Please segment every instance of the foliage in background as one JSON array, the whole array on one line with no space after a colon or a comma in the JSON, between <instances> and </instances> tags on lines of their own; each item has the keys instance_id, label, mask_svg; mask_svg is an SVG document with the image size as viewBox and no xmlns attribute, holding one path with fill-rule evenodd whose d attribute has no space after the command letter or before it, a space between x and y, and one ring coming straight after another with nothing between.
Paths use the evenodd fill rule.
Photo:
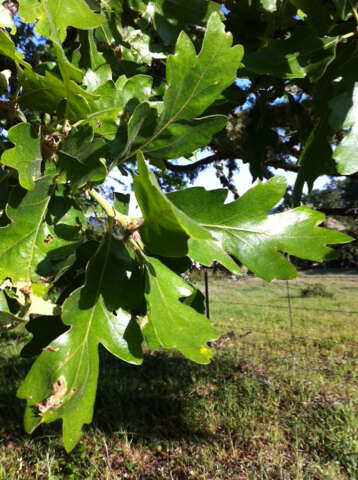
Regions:
<instances>
[{"instance_id":1,"label":"foliage in background","mask_svg":"<svg viewBox=\"0 0 358 480\"><path fill-rule=\"evenodd\" d=\"M284 197L286 186L281 176L257 185L236 201L226 204L227 190L185 189L166 195L161 189L153 171L169 169L170 160L183 156L190 158L197 149L213 144L227 124L227 115L241 105L248 92L234 85L238 76L250 79L269 103L284 91L298 106L305 103L298 86L330 93L329 114L323 109L313 123L302 154L300 175L294 195L300 195L300 182L308 181L333 161L322 155L328 128L349 132L334 152L341 173L352 173L357 168L355 155L350 156L355 133L355 91L350 72L354 58L354 10L335 7L326 23L311 23L316 12L298 2L226 2L230 13L226 18L217 2L196 0L183 9L179 0L88 1L20 0L18 13L25 24L34 24L35 37L28 42L26 27L16 36L8 1L1 14L0 49L6 69L2 69L3 96L0 103L4 115L1 147L0 208L0 323L6 329L26 327L33 337L22 353L26 356L38 356L17 395L26 400L25 427L29 433L41 424L62 418L64 446L69 452L80 439L82 426L91 421L99 371L98 345L102 345L115 356L133 365L141 364L143 343L151 349L174 348L193 361L207 364L213 354L207 343L219 337L204 315L203 295L179 276L194 260L208 266L215 260L234 273L239 273L238 261L265 280L294 278L297 272L282 253L320 262L333 252L327 245L349 242L348 235L319 227L325 216L304 206L270 215L271 210ZM133 178L134 189L143 217L128 217L128 195L119 192L110 204L101 194L101 186L115 167ZM270 138L257 129L246 136L251 145L270 147ZM254 151L251 163L253 170L262 164L260 151ZM273 92L266 82L277 77L282 88ZM266 121L264 116L254 120L255 127ZM338 22L335 30L331 28L332 17ZM33 50L26 54L28 44Z\"/></svg>"}]
</instances>

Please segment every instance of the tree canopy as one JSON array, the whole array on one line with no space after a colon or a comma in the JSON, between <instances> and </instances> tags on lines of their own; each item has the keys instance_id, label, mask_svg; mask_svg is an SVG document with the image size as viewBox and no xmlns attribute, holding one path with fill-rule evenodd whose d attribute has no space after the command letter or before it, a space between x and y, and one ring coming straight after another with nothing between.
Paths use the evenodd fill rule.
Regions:
<instances>
[{"instance_id":1,"label":"tree canopy","mask_svg":"<svg viewBox=\"0 0 358 480\"><path fill-rule=\"evenodd\" d=\"M299 205L304 183L311 185L320 174L354 175L358 169L355 141L357 130L356 120L357 4L346 1L256 0L228 1L223 4L208 0L194 0L183 7L182 0L71 0L5 1L0 11L1 142L0 177L0 325L3 330L26 328L32 336L21 354L37 357L17 396L26 400L25 427L29 433L41 424L62 419L64 446L69 452L80 439L82 426L91 421L99 372L98 344L125 362L141 364L144 348L174 348L193 361L206 364L213 355L207 343L219 337L204 315L203 294L180 277L194 259L207 267L216 261L237 274L241 263L265 280L294 278L297 273L285 254L319 262L333 255L328 245L350 242L351 238L343 233L320 227L325 215ZM230 178L238 157L249 163L254 178L270 178L231 203L226 201L228 189L187 188L166 194L157 181L177 183L176 176L191 175L213 161L224 186L233 189ZM128 216L128 195L122 191L109 200L103 194L103 184L115 167L131 177L142 218ZM285 178L272 175L271 167L298 171L292 200L298 207L271 214L286 192ZM191 158L198 149L210 146L211 156L185 166L175 163L179 157Z\"/></svg>"}]
</instances>

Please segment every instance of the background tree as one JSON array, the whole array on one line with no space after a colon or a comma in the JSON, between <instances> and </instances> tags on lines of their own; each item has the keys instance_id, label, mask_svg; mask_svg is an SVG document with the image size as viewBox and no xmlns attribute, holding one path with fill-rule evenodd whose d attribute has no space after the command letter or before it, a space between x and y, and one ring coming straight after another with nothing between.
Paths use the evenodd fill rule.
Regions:
<instances>
[{"instance_id":1,"label":"background tree","mask_svg":"<svg viewBox=\"0 0 358 480\"><path fill-rule=\"evenodd\" d=\"M314 190L308 194L303 196L302 201L307 205L316 209L325 211L327 215L325 225L329 228L337 229L346 233L356 239L353 243L337 246L336 248L339 253L339 257L335 260L327 263L327 267L356 267L358 262L358 226L357 222L358 212L358 179L354 177L348 177L341 180L334 180L329 183L321 190Z\"/></svg>"}]
</instances>

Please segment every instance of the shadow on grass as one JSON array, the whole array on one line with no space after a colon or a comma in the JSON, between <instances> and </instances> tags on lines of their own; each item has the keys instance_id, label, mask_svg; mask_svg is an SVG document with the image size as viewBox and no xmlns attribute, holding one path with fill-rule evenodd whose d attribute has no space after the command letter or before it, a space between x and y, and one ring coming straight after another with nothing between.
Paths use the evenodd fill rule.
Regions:
<instances>
[{"instance_id":1,"label":"shadow on grass","mask_svg":"<svg viewBox=\"0 0 358 480\"><path fill-rule=\"evenodd\" d=\"M200 414L199 410L205 408L195 393L196 385L212 381L219 376L223 377L231 376L235 371L235 360L215 358L210 365L198 365L179 356L156 352L145 356L142 366L132 366L116 360L102 348L101 355L101 374L98 387L94 418L94 426L102 430L110 432L123 429L131 435L149 439L158 438L178 439L189 436L206 437L205 429L201 430L199 425L195 424L190 417L190 410Z\"/></svg>"},{"instance_id":2,"label":"shadow on grass","mask_svg":"<svg viewBox=\"0 0 358 480\"><path fill-rule=\"evenodd\" d=\"M178 439L189 435L199 437L206 434L185 419L189 409L197 409L202 407L193 393L198 382L205 382L218 376L226 377L235 372L235 360L216 359L209 365L197 365L181 357L163 353L146 354L142 366L133 366L119 360L100 347L100 370L93 422L94 427L109 434L115 431L126 431L130 435L148 439L159 438ZM18 356L11 357L0 352L0 433L8 433L18 438L27 436L23 429L23 418L25 402L16 398L16 392L32 365L34 359L25 359ZM61 430L60 421L47 425L40 426L33 434L33 438L49 434L55 434Z\"/></svg>"},{"instance_id":3,"label":"shadow on grass","mask_svg":"<svg viewBox=\"0 0 358 480\"><path fill-rule=\"evenodd\" d=\"M302 392L296 391L295 383L288 379L270 377L271 381L262 374L257 372L249 362L237 358L232 352L226 354L223 350L209 365L197 365L175 354L159 353L146 355L142 366L138 367L126 364L116 359L101 348L100 374L93 423L94 428L110 436L112 432L124 432L137 443L146 442L160 442L164 440L199 442L215 440L224 444L226 436L239 444L243 451L250 450L254 456L260 453L260 444L254 442L255 435L273 420L267 414L267 409L273 398L279 400L281 405L277 418L286 437L289 449L294 452L299 431L300 447L309 455L316 454L322 461L334 459L346 468L351 468L350 463L356 460L350 456L351 445L346 445L346 430L349 425L349 418L344 415L344 411L331 402L309 393L311 403L302 408ZM0 352L0 431L2 436L15 438L19 444L27 435L23 432L22 423L24 402L16 399L16 389L30 367L32 360L4 356ZM205 425L206 410L214 409L219 426L218 433L208 431ZM39 436L57 434L62 426L58 423L40 427L33 437L41 443ZM204 390L211 385L216 387L212 390Z\"/></svg>"}]
</instances>

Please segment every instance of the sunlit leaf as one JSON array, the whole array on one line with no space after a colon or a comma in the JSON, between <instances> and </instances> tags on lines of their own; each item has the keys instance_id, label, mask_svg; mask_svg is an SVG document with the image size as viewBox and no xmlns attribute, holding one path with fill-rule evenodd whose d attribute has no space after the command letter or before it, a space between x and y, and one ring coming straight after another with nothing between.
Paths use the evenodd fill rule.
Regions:
<instances>
[{"instance_id":1,"label":"sunlit leaf","mask_svg":"<svg viewBox=\"0 0 358 480\"><path fill-rule=\"evenodd\" d=\"M208 191L200 187L195 187L167 195L171 201L191 218L210 231L214 238L204 249L207 263L209 253L213 260L219 260L214 248L220 247L224 251L229 253L245 265L254 273L267 281L277 278L282 279L294 278L296 274L295 268L280 252L315 261L322 261L330 250L326 245L330 244L350 242L351 238L342 233L329 230L316 226L324 220L324 215L304 207L297 208L268 216L269 211L280 201L285 191L286 185L283 177L276 177L263 184L259 184L248 191L239 199L231 203L223 204L225 194L219 190ZM189 240L189 255L196 259L197 243L192 253Z\"/></svg>"},{"instance_id":2,"label":"sunlit leaf","mask_svg":"<svg viewBox=\"0 0 358 480\"><path fill-rule=\"evenodd\" d=\"M206 345L208 341L215 340L218 336L217 332L212 328L207 318L190 307L181 302L180 299L192 295L193 289L178 276L166 267L158 260L147 256L147 280L146 297L148 304L148 318L151 324L158 342L165 348L175 348L188 358L199 363L208 363L212 355L212 351Z\"/></svg>"}]
</instances>

